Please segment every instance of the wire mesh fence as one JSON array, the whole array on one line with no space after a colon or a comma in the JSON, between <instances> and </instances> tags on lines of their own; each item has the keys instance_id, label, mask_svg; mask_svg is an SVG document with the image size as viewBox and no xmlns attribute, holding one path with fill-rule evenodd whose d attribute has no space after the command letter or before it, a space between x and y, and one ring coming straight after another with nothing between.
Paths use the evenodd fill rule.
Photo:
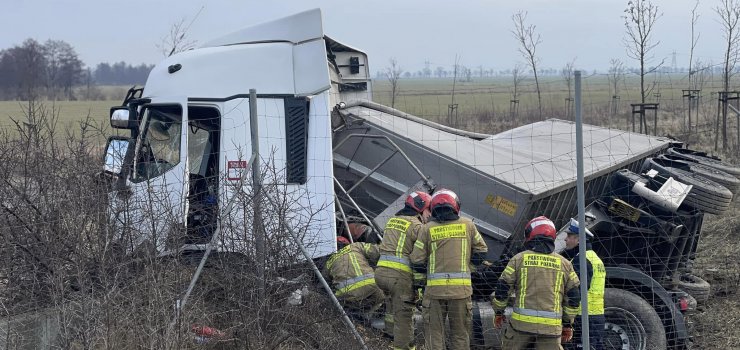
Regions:
<instances>
[{"instance_id":1,"label":"wire mesh fence","mask_svg":"<svg viewBox=\"0 0 740 350\"><path fill-rule=\"evenodd\" d=\"M258 107L260 123L277 127L260 129L264 191L274 201L262 201L261 217L266 236L265 261L258 261L253 230L255 189L244 180L238 163L231 169L227 161L247 161L251 147L238 139L248 135L247 102L209 105L217 112L189 108L188 124L167 120L167 129L152 129L150 149L154 156L158 141L168 145L174 136L187 138L169 164L156 163L154 168L131 169L140 177L138 192L101 173L102 139L112 131L88 119L71 126L55 124L56 112L36 103L12 120L3 122L0 147L1 194L0 299L2 348L14 349L29 338L46 348L360 348L299 248L307 248L320 270L336 247L337 234L375 244L380 242L387 219L400 210L409 189L449 188L459 194L462 216L471 217L488 245L487 266L469 267L472 281L470 342L477 347L500 347L508 326L496 328L491 296L510 259L527 248L524 226L533 217L547 215L561 233L553 248L566 248L564 228L575 214L575 138L569 91L561 80L543 80L543 115L539 115L530 82L519 86L518 109L510 109L510 87L503 81L457 83L453 119L445 80L400 80L394 107L405 114L359 105L333 108L330 102L346 102L338 92L311 100L303 159L307 173L303 188L286 179L295 160L285 140L292 136L283 99L262 98ZM648 136L634 132L630 104L639 100L629 81L617 95L604 74L584 78L584 121L592 126L585 131L587 224L594 235L590 245L606 266L603 348L680 348L690 340L705 347L738 345L736 338L719 336L723 329L714 315L728 315L738 273L732 261L731 237L738 228L735 194L738 189L735 119L728 119L726 147L715 148L719 111L711 82L693 100L682 97L683 80L674 76L661 77L656 118L647 113ZM369 348L387 348L391 343L371 323L384 317L383 308L351 314ZM220 230L217 253L209 257L188 305L178 305L202 257L202 247ZM416 306L417 348L424 348L423 296ZM706 155L670 150L686 139L691 149L710 152L727 160L721 164ZM555 288L554 284L527 278L529 295ZM375 83L373 99L381 104L390 99L382 82ZM684 193L670 186L670 179L693 186ZM354 238L350 224L366 225L369 230ZM512 285L512 302L523 299L521 285ZM145 164L142 135L135 157ZM220 210L231 200L236 208L227 215ZM651 198L662 189L680 192ZM696 106L690 125L687 113L692 103ZM334 149L348 135L361 135ZM299 236L297 240L287 233L288 226ZM459 255L438 258L459 261ZM160 136L175 127L178 133ZM506 321L515 320L510 308Z\"/></svg>"}]
</instances>

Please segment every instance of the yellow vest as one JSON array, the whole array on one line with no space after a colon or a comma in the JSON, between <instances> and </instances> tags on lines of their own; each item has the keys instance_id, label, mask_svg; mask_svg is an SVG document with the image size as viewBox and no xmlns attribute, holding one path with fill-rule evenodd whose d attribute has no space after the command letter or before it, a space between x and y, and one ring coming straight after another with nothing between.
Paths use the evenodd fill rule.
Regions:
<instances>
[{"instance_id":1,"label":"yellow vest","mask_svg":"<svg viewBox=\"0 0 740 350\"><path fill-rule=\"evenodd\" d=\"M586 259L592 264L593 274L591 281L591 285L588 291L588 315L604 315L604 297L605 289L606 271L603 262L593 250L586 250Z\"/></svg>"}]
</instances>

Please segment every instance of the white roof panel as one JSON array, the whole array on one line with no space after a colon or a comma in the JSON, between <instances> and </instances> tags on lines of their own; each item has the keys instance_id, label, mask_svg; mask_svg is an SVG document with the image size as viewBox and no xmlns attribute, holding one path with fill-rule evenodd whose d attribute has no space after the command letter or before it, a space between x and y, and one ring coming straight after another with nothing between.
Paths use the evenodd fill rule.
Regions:
<instances>
[{"instance_id":1,"label":"white roof panel","mask_svg":"<svg viewBox=\"0 0 740 350\"><path fill-rule=\"evenodd\" d=\"M378 126L415 141L432 150L536 196L561 188L573 186L576 178L576 157L575 122L552 119L523 126L495 135L480 141L452 134L399 117L364 107L354 107L347 110ZM587 179L618 167L667 147L671 141L667 138L651 136L590 125L584 125L584 171Z\"/></svg>"},{"instance_id":2,"label":"white roof panel","mask_svg":"<svg viewBox=\"0 0 740 350\"><path fill-rule=\"evenodd\" d=\"M204 44L203 47L208 47L249 43L282 41L291 42L295 44L311 40L323 38L322 15L320 9L316 8L299 13L286 17L245 28L210 41Z\"/></svg>"}]
</instances>

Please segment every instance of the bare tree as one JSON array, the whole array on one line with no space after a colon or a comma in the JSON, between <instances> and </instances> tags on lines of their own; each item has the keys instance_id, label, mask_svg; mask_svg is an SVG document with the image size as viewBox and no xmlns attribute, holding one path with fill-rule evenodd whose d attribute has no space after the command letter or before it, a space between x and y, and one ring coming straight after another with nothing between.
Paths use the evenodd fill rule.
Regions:
<instances>
[{"instance_id":1,"label":"bare tree","mask_svg":"<svg viewBox=\"0 0 740 350\"><path fill-rule=\"evenodd\" d=\"M515 28L512 32L514 36L520 45L518 50L525 60L526 60L533 72L535 80L535 84L538 101L538 115L541 120L542 116L542 108L541 91L538 76L538 71L537 66L539 62L539 58L536 54L537 47L541 42L541 36L535 31L536 27L535 25L527 25L526 22L527 12L523 11L520 11L512 16Z\"/></svg>"},{"instance_id":2,"label":"bare tree","mask_svg":"<svg viewBox=\"0 0 740 350\"><path fill-rule=\"evenodd\" d=\"M576 58L572 58L574 59L570 61L565 64L565 65L561 70L561 74L566 84L568 94L568 98L572 98L572 90L573 76L574 66Z\"/></svg>"},{"instance_id":3,"label":"bare tree","mask_svg":"<svg viewBox=\"0 0 740 350\"><path fill-rule=\"evenodd\" d=\"M645 76L657 70L663 64L663 60L657 65L650 67L646 67L653 58L652 50L661 42L653 40L654 26L657 20L662 14L658 12L658 6L653 4L648 0L633 0L628 2L627 7L624 11L624 17L626 33L625 43L628 56L633 59L638 60L640 65L640 75L641 103L645 103L647 97L654 87L645 88Z\"/></svg>"},{"instance_id":4,"label":"bare tree","mask_svg":"<svg viewBox=\"0 0 740 350\"><path fill-rule=\"evenodd\" d=\"M608 76L610 87L611 92L613 96L619 96L619 84L624 78L624 64L620 59L614 58L610 60L610 66Z\"/></svg>"},{"instance_id":5,"label":"bare tree","mask_svg":"<svg viewBox=\"0 0 740 350\"><path fill-rule=\"evenodd\" d=\"M512 85L510 105L510 114L511 122L515 120L518 109L519 97L519 86L523 79L521 66L517 64L512 70L512 79L513 77Z\"/></svg>"},{"instance_id":6,"label":"bare tree","mask_svg":"<svg viewBox=\"0 0 740 350\"><path fill-rule=\"evenodd\" d=\"M571 115L571 111L573 107L573 100L572 91L573 77L574 65L576 58L573 58L571 61L567 62L560 72L566 84L567 92L568 96L565 100L565 117L567 118Z\"/></svg>"},{"instance_id":7,"label":"bare tree","mask_svg":"<svg viewBox=\"0 0 740 350\"><path fill-rule=\"evenodd\" d=\"M734 74L735 66L738 60L740 37L740 27L737 26L740 22L740 1L736 0L721 0L719 5L715 8L716 13L718 14L725 41L725 47L723 77L723 89L725 94L729 92L731 80ZM722 114L722 143L723 149L727 150L727 102L724 100ZM715 150L717 147L718 134L715 143ZM719 128L719 119L715 128Z\"/></svg>"},{"instance_id":8,"label":"bare tree","mask_svg":"<svg viewBox=\"0 0 740 350\"><path fill-rule=\"evenodd\" d=\"M403 69L398 65L396 58L392 58L389 60L390 66L385 69L385 75L389 82L391 86L391 107L395 109L395 103L398 92L398 82L400 78L403 73Z\"/></svg>"},{"instance_id":9,"label":"bare tree","mask_svg":"<svg viewBox=\"0 0 740 350\"><path fill-rule=\"evenodd\" d=\"M465 82L472 82L472 71L470 68L463 66L462 67L462 72L465 77Z\"/></svg>"},{"instance_id":10,"label":"bare tree","mask_svg":"<svg viewBox=\"0 0 740 350\"><path fill-rule=\"evenodd\" d=\"M186 18L182 18L170 27L170 31L166 36L162 38L160 43L155 46L161 50L164 56L168 57L180 52L186 51L194 48L197 42L189 38L189 32L190 27L198 17L204 7L202 7L196 14L191 21L186 24Z\"/></svg>"},{"instance_id":11,"label":"bare tree","mask_svg":"<svg viewBox=\"0 0 740 350\"><path fill-rule=\"evenodd\" d=\"M697 9L699 4L699 0L697 0L691 12L691 39L689 61L688 72L689 70L689 89L697 89L697 84L695 74L696 73L694 65L694 52L700 36L700 34L696 32L696 25L700 16L697 12Z\"/></svg>"},{"instance_id":12,"label":"bare tree","mask_svg":"<svg viewBox=\"0 0 740 350\"><path fill-rule=\"evenodd\" d=\"M17 46L3 51L2 59L3 63L3 79L0 79L0 85L4 85L8 87L10 92L14 94L13 97L22 100L32 100L38 98L45 84L46 58L45 60L43 46L34 39L26 39L21 46Z\"/></svg>"},{"instance_id":13,"label":"bare tree","mask_svg":"<svg viewBox=\"0 0 740 350\"><path fill-rule=\"evenodd\" d=\"M435 69L435 75L437 78L441 78L444 77L445 73L445 69L443 67L439 66Z\"/></svg>"},{"instance_id":14,"label":"bare tree","mask_svg":"<svg viewBox=\"0 0 740 350\"><path fill-rule=\"evenodd\" d=\"M455 91L457 79L461 67L459 63L459 58L457 54L456 54L453 71L453 83L451 97L451 102L448 106L448 125L456 127L457 121L455 117L457 116L457 104L455 104Z\"/></svg>"}]
</instances>

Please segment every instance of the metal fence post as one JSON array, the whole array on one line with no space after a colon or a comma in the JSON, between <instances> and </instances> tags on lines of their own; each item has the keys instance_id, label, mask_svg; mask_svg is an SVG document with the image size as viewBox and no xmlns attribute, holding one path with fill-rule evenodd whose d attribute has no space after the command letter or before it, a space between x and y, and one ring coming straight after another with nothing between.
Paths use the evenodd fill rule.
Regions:
<instances>
[{"instance_id":1,"label":"metal fence post","mask_svg":"<svg viewBox=\"0 0 740 350\"><path fill-rule=\"evenodd\" d=\"M583 133L581 87L581 71L575 71L575 97L576 131L577 171L577 199L579 230L579 259L580 269L581 319L581 341L584 349L589 349L588 293L588 283L587 285L588 276L586 256L585 209L584 175L583 152Z\"/></svg>"}]
</instances>

